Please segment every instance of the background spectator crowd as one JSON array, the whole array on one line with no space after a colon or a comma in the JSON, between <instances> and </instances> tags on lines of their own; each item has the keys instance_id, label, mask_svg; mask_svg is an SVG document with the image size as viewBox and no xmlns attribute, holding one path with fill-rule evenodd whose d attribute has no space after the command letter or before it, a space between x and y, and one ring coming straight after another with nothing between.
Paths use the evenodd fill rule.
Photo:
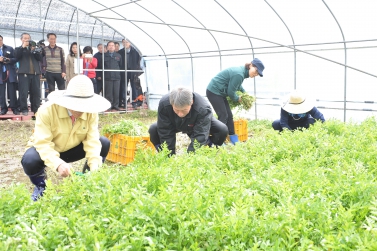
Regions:
<instances>
[{"instance_id":1,"label":"background spectator crowd","mask_svg":"<svg viewBox=\"0 0 377 251\"><path fill-rule=\"evenodd\" d=\"M92 46L84 46L82 51L75 42L71 43L67 57L63 48L57 44L57 35L49 32L46 37L47 47L43 39L37 43L33 41L29 33L21 33L21 46L14 48L5 44L0 34L0 67L1 71L0 86L0 115L6 115L9 109L16 115L21 114L25 116L29 114L29 108L35 115L41 103L41 84L44 89L44 98L48 100L48 94L56 89L65 90L72 78L80 73L86 75L92 82L95 93L103 96L112 104L109 110L119 110L126 107L128 101L134 109L142 105L143 94L139 78L142 72L135 72L134 70L141 70L140 64L141 56L126 38L122 40L123 47L121 50L119 42L109 41L105 45L101 43L97 45L98 52L94 54ZM131 93L126 94L130 82ZM132 70L132 72L126 72L126 70ZM127 101L125 98L131 96ZM82 68L78 69L79 64Z\"/></svg>"}]
</instances>

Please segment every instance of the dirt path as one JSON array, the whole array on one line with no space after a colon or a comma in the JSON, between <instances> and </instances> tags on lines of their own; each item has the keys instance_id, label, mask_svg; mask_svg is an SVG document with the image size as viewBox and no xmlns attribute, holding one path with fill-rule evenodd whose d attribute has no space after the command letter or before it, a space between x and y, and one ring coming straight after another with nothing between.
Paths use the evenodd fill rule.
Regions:
<instances>
[{"instance_id":1,"label":"dirt path","mask_svg":"<svg viewBox=\"0 0 377 251\"><path fill-rule=\"evenodd\" d=\"M33 189L32 185L22 169L21 160L23 155L26 150L26 145L34 127L35 121L27 121L23 122L8 120L0 120L0 188L6 188L17 183L24 183L31 190ZM185 152L190 141L186 134L177 133L177 155ZM59 182L61 179L56 173L50 170L47 170L48 178L52 180L52 182ZM84 160L73 162L72 166L75 171L81 171L84 161ZM146 124L150 124L149 120ZM104 124L100 123L100 127ZM107 123L111 122L106 120ZM119 120L116 117L115 120Z\"/></svg>"},{"instance_id":2,"label":"dirt path","mask_svg":"<svg viewBox=\"0 0 377 251\"><path fill-rule=\"evenodd\" d=\"M21 164L21 159L24 152L26 148L26 143L32 132L34 125L34 121L21 122L9 120L0 120L0 184L0 188L8 187L13 183L19 182L29 184L29 179L24 173Z\"/></svg>"}]
</instances>

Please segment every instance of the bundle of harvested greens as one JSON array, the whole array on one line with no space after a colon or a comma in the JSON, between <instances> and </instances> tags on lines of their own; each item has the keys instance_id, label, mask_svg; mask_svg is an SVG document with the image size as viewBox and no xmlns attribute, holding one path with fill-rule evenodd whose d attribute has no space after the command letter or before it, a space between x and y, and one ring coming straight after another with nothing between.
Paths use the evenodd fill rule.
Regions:
<instances>
[{"instance_id":1,"label":"bundle of harvested greens","mask_svg":"<svg viewBox=\"0 0 377 251\"><path fill-rule=\"evenodd\" d=\"M147 126L140 121L136 120L121 120L121 121L115 124L105 125L102 130L103 134L122 134L130 136L143 136L148 135L148 130Z\"/></svg>"},{"instance_id":2,"label":"bundle of harvested greens","mask_svg":"<svg viewBox=\"0 0 377 251\"><path fill-rule=\"evenodd\" d=\"M234 108L238 107L238 109L243 110L248 110L252 107L255 100L255 97L252 96L247 93L242 93L241 91L237 91L236 93L240 98L241 96L241 102L235 101L234 101L228 97L227 98L229 104L231 109L233 110Z\"/></svg>"}]
</instances>

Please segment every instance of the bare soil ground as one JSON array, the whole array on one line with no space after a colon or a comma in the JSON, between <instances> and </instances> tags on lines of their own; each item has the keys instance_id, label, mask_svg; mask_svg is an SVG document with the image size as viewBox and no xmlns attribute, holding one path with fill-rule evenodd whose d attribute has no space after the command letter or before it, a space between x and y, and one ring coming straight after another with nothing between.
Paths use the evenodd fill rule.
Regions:
<instances>
[{"instance_id":1,"label":"bare soil ground","mask_svg":"<svg viewBox=\"0 0 377 251\"><path fill-rule=\"evenodd\" d=\"M12 185L12 184L23 183L32 191L33 187L23 170L21 163L22 157L27 148L26 147L27 142L32 133L34 127L35 121L24 121L0 120L0 190L5 189ZM152 123L156 121L157 117L156 113L145 110L141 110L130 114L117 114L101 115L99 127L101 129L103 125L110 123L115 123L121 119L138 119L142 121L148 126ZM189 138L184 134L177 134L177 154L185 152L188 144L189 144ZM58 182L62 180L55 172L46 168L48 177L53 182ZM81 171L85 160L84 159L73 163L72 166L75 171ZM109 165L114 165L114 163L106 162Z\"/></svg>"},{"instance_id":2,"label":"bare soil ground","mask_svg":"<svg viewBox=\"0 0 377 251\"><path fill-rule=\"evenodd\" d=\"M26 144L31 134L34 127L34 121L29 121L21 122L10 120L0 120L0 184L0 188L5 188L9 186L13 183L19 182L29 184L29 179L24 173L21 164L21 159L26 149Z\"/></svg>"}]
</instances>

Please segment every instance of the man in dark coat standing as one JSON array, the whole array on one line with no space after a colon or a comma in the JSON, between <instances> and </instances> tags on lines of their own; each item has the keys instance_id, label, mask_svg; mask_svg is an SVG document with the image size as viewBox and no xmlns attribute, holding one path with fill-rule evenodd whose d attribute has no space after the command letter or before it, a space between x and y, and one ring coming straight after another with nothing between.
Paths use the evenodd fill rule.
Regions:
<instances>
[{"instance_id":1,"label":"man in dark coat standing","mask_svg":"<svg viewBox=\"0 0 377 251\"><path fill-rule=\"evenodd\" d=\"M122 71L121 76L119 99L119 104L122 104L122 108L127 104L125 99L126 95L126 86L128 85L128 81L130 81L132 93L132 100L131 102L134 109L137 105L136 98L141 94L142 94L140 86L136 86L137 78L142 73L138 72L128 72L127 75ZM132 47L131 43L127 39L122 39L122 43L124 47L118 52L121 54L123 63L121 69L123 70L127 69L128 70L140 70L140 56L136 49Z\"/></svg>"},{"instance_id":2,"label":"man in dark coat standing","mask_svg":"<svg viewBox=\"0 0 377 251\"><path fill-rule=\"evenodd\" d=\"M96 94L98 94L102 91L103 87L103 83L102 68L102 54L105 53L103 50L104 49L103 44L102 45L101 43L97 45L98 52L94 54L94 58L98 59L97 60L96 74L97 86L97 90Z\"/></svg>"},{"instance_id":3,"label":"man in dark coat standing","mask_svg":"<svg viewBox=\"0 0 377 251\"><path fill-rule=\"evenodd\" d=\"M179 132L185 133L190 137L191 142L187 150L190 151L194 151L194 142L197 141L201 146L204 145L213 146L211 145L221 146L224 142L228 134L228 129L226 125L215 118L214 117L209 102L197 93L193 92L189 89L180 87L173 90L170 93L163 96L159 103L158 110L158 118L157 123L152 124L149 129L151 143L152 142L158 151L162 143L166 142L168 148L171 152L171 154L175 154L176 150L176 133Z\"/></svg>"},{"instance_id":4,"label":"man in dark coat standing","mask_svg":"<svg viewBox=\"0 0 377 251\"><path fill-rule=\"evenodd\" d=\"M108 51L104 55L104 66L103 64L105 70L116 70L114 71L105 71L104 75L105 81L105 97L111 104L111 109L119 110L119 101L118 97L119 93L120 77L120 71L122 63L122 59L120 54L115 51L115 46L113 41L109 41L107 44Z\"/></svg>"},{"instance_id":5,"label":"man in dark coat standing","mask_svg":"<svg viewBox=\"0 0 377 251\"><path fill-rule=\"evenodd\" d=\"M8 91L8 95L10 100L9 106L12 110L15 115L19 115L19 108L17 102L17 95L16 93L17 85L16 64L17 60L14 55L14 49L10 46L3 44L3 38L0 34L0 68L1 72L0 85L0 104L1 108L0 115L4 115L8 112L8 107L6 103L6 86Z\"/></svg>"},{"instance_id":6,"label":"man in dark coat standing","mask_svg":"<svg viewBox=\"0 0 377 251\"><path fill-rule=\"evenodd\" d=\"M32 112L36 113L40 105L40 82L41 72L39 63L42 59L42 52L36 51L32 44L28 44L32 37L27 33L23 33L21 36L22 46L15 48L15 56L19 62L18 78L19 84L18 86L19 90L19 94L20 110L24 116L28 115L27 97L30 88L30 96L31 108Z\"/></svg>"}]
</instances>

